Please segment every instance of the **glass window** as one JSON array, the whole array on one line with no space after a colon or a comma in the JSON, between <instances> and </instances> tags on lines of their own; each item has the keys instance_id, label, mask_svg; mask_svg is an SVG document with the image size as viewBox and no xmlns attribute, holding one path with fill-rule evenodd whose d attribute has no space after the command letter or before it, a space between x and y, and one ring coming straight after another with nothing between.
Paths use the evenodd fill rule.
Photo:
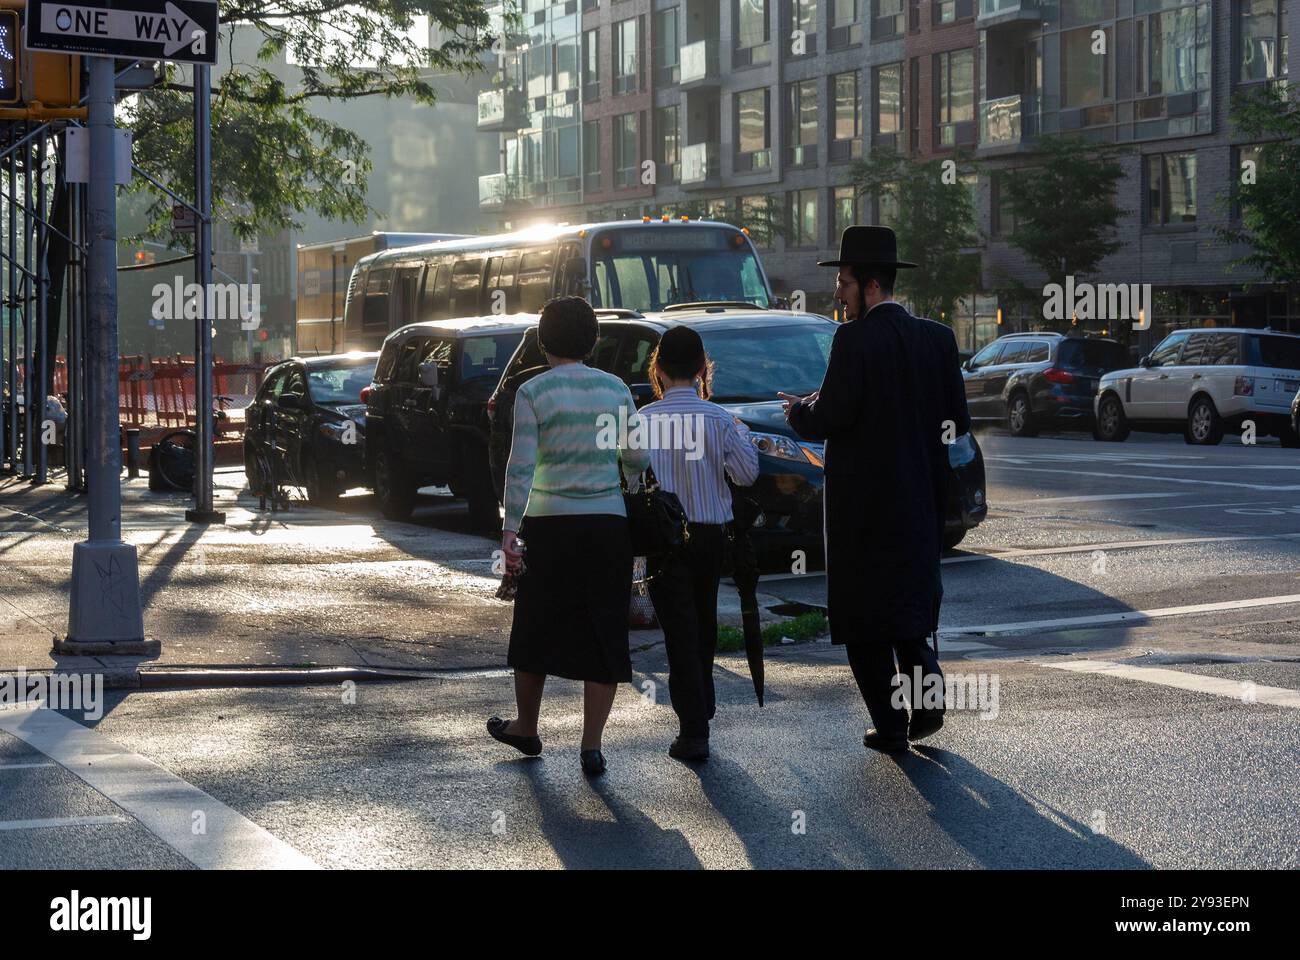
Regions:
<instances>
[{"instance_id":1,"label":"glass window","mask_svg":"<svg viewBox=\"0 0 1300 960\"><path fill-rule=\"evenodd\" d=\"M638 179L639 155L638 116L635 112L614 117L614 161L616 185L622 187L635 184Z\"/></svg>"},{"instance_id":2,"label":"glass window","mask_svg":"<svg viewBox=\"0 0 1300 960\"><path fill-rule=\"evenodd\" d=\"M862 28L859 21L860 15L859 0L831 0L829 23L831 33L829 46L837 48L862 42Z\"/></svg>"},{"instance_id":3,"label":"glass window","mask_svg":"<svg viewBox=\"0 0 1300 960\"><path fill-rule=\"evenodd\" d=\"M614 25L614 60L615 92L619 93L637 89L638 84L639 70L639 17L632 17Z\"/></svg>"},{"instance_id":4,"label":"glass window","mask_svg":"<svg viewBox=\"0 0 1300 960\"><path fill-rule=\"evenodd\" d=\"M992 364L1004 345L1004 341L999 340L991 343L982 348L969 362L969 369L974 369Z\"/></svg>"},{"instance_id":5,"label":"glass window","mask_svg":"<svg viewBox=\"0 0 1300 960\"><path fill-rule=\"evenodd\" d=\"M897 63L875 67L876 127L876 134L898 134L902 128L902 63Z\"/></svg>"},{"instance_id":6,"label":"glass window","mask_svg":"<svg viewBox=\"0 0 1300 960\"><path fill-rule=\"evenodd\" d=\"M624 339L615 364L609 371L629 385L649 382L649 361L657 342L657 338L649 332L634 328L629 331Z\"/></svg>"},{"instance_id":7,"label":"glass window","mask_svg":"<svg viewBox=\"0 0 1300 960\"><path fill-rule=\"evenodd\" d=\"M674 168L680 161L680 138L679 109L677 105L660 108L657 112L656 127L658 140L657 163ZM660 171L662 176L667 171Z\"/></svg>"},{"instance_id":8,"label":"glass window","mask_svg":"<svg viewBox=\"0 0 1300 960\"><path fill-rule=\"evenodd\" d=\"M1100 374L1129 366L1128 356L1121 344L1112 341L1070 338L1060 342L1057 363L1063 368L1073 370L1092 370Z\"/></svg>"},{"instance_id":9,"label":"glass window","mask_svg":"<svg viewBox=\"0 0 1300 960\"><path fill-rule=\"evenodd\" d=\"M679 8L676 7L656 12L656 33L655 40L656 66L666 82L676 82L678 75L675 70L679 65Z\"/></svg>"},{"instance_id":10,"label":"glass window","mask_svg":"<svg viewBox=\"0 0 1300 960\"><path fill-rule=\"evenodd\" d=\"M787 84L787 104L789 120L787 127L790 146L817 145L819 121L818 117L816 81L812 80Z\"/></svg>"},{"instance_id":11,"label":"glass window","mask_svg":"<svg viewBox=\"0 0 1300 960\"><path fill-rule=\"evenodd\" d=\"M1196 156L1193 152L1179 154L1153 155L1147 156L1147 223L1155 225L1195 222L1197 213L1196 202Z\"/></svg>"},{"instance_id":12,"label":"glass window","mask_svg":"<svg viewBox=\"0 0 1300 960\"><path fill-rule=\"evenodd\" d=\"M598 176L600 172L600 137L599 132L600 120L584 121L583 131L584 174Z\"/></svg>"},{"instance_id":13,"label":"glass window","mask_svg":"<svg viewBox=\"0 0 1300 960\"><path fill-rule=\"evenodd\" d=\"M367 275L362 315L362 327L387 329L389 320L389 303L394 274L391 268L376 268L372 267Z\"/></svg>"},{"instance_id":14,"label":"glass window","mask_svg":"<svg viewBox=\"0 0 1300 960\"><path fill-rule=\"evenodd\" d=\"M1115 5L1114 0L1061 0L1061 19L1063 24L1067 26L1074 26L1082 24L1096 23L1100 21L1115 18Z\"/></svg>"},{"instance_id":15,"label":"glass window","mask_svg":"<svg viewBox=\"0 0 1300 960\"><path fill-rule=\"evenodd\" d=\"M877 220L880 225L893 227L899 220L901 213L898 184L894 183L885 186L877 198Z\"/></svg>"},{"instance_id":16,"label":"glass window","mask_svg":"<svg viewBox=\"0 0 1300 960\"><path fill-rule=\"evenodd\" d=\"M552 295L553 272L555 248L551 247L525 253L521 258L517 283L519 294L519 309L524 312L537 312Z\"/></svg>"},{"instance_id":17,"label":"glass window","mask_svg":"<svg viewBox=\"0 0 1300 960\"><path fill-rule=\"evenodd\" d=\"M1094 53L1093 27L1063 32L1061 36L1061 106L1067 108L1076 108L1099 104L1112 99L1110 80L1110 58L1113 47L1113 29L1105 27L1104 54Z\"/></svg>"},{"instance_id":18,"label":"glass window","mask_svg":"<svg viewBox=\"0 0 1300 960\"><path fill-rule=\"evenodd\" d=\"M834 92L834 118L833 138L837 140L846 140L858 138L861 133L861 101L859 93L859 71L852 71L832 76L832 88Z\"/></svg>"},{"instance_id":19,"label":"glass window","mask_svg":"<svg viewBox=\"0 0 1300 960\"><path fill-rule=\"evenodd\" d=\"M1209 34L1208 3L1163 12L1137 21L1138 71L1138 91L1152 95L1171 94L1209 88Z\"/></svg>"},{"instance_id":20,"label":"glass window","mask_svg":"<svg viewBox=\"0 0 1300 960\"><path fill-rule=\"evenodd\" d=\"M1300 371L1300 338L1279 336L1253 335L1248 338L1248 365Z\"/></svg>"},{"instance_id":21,"label":"glass window","mask_svg":"<svg viewBox=\"0 0 1300 960\"><path fill-rule=\"evenodd\" d=\"M583 31L583 75L584 99L593 99L598 96L599 86L599 34L597 29Z\"/></svg>"},{"instance_id":22,"label":"glass window","mask_svg":"<svg viewBox=\"0 0 1300 960\"><path fill-rule=\"evenodd\" d=\"M467 338L463 341L460 374L462 381L485 377L500 380L502 371L518 346L522 335L516 333L487 336L479 336Z\"/></svg>"},{"instance_id":23,"label":"glass window","mask_svg":"<svg viewBox=\"0 0 1300 960\"><path fill-rule=\"evenodd\" d=\"M1239 82L1273 80L1287 75L1287 3L1283 0L1242 0L1232 5L1238 19L1237 32L1239 39Z\"/></svg>"},{"instance_id":24,"label":"glass window","mask_svg":"<svg viewBox=\"0 0 1300 960\"><path fill-rule=\"evenodd\" d=\"M1178 362L1180 366L1199 365L1206 363L1205 355L1206 349L1210 344L1212 335L1207 333L1194 333L1190 336Z\"/></svg>"},{"instance_id":25,"label":"glass window","mask_svg":"<svg viewBox=\"0 0 1300 960\"><path fill-rule=\"evenodd\" d=\"M889 36L900 35L904 32L905 23L904 0L873 0L873 18L874 22L873 39Z\"/></svg>"},{"instance_id":26,"label":"glass window","mask_svg":"<svg viewBox=\"0 0 1300 960\"><path fill-rule=\"evenodd\" d=\"M998 365L1012 364L1024 362L1028 354L1031 345L1030 341L1018 340L1006 341L1003 349L997 360Z\"/></svg>"},{"instance_id":27,"label":"glass window","mask_svg":"<svg viewBox=\"0 0 1300 960\"><path fill-rule=\"evenodd\" d=\"M768 88L761 88L735 94L737 115L738 140L737 145L740 153L749 153L766 150L769 146L768 98L769 92Z\"/></svg>"},{"instance_id":28,"label":"glass window","mask_svg":"<svg viewBox=\"0 0 1300 960\"><path fill-rule=\"evenodd\" d=\"M1047 361L1050 352L1048 343L1044 341L1032 341L1029 345L1026 355L1019 361L1025 363L1038 363Z\"/></svg>"},{"instance_id":29,"label":"glass window","mask_svg":"<svg viewBox=\"0 0 1300 960\"><path fill-rule=\"evenodd\" d=\"M802 30L807 38L812 38L817 32L817 0L791 0L791 30ZM810 42L806 48L807 53L814 53L815 49Z\"/></svg>"},{"instance_id":30,"label":"glass window","mask_svg":"<svg viewBox=\"0 0 1300 960\"><path fill-rule=\"evenodd\" d=\"M1229 333L1218 333L1212 335L1210 341L1205 350L1203 362L1208 365L1234 365L1242 362L1239 355L1240 335Z\"/></svg>"},{"instance_id":31,"label":"glass window","mask_svg":"<svg viewBox=\"0 0 1300 960\"><path fill-rule=\"evenodd\" d=\"M577 88L579 80L579 38L575 36L557 40L554 45L554 70L553 87L555 91L564 91Z\"/></svg>"},{"instance_id":32,"label":"glass window","mask_svg":"<svg viewBox=\"0 0 1300 960\"><path fill-rule=\"evenodd\" d=\"M1161 342L1150 355L1150 366L1166 366L1171 365L1175 362L1188 334L1182 332L1171 335Z\"/></svg>"},{"instance_id":33,"label":"glass window","mask_svg":"<svg viewBox=\"0 0 1300 960\"><path fill-rule=\"evenodd\" d=\"M788 245L794 247L817 246L817 190L809 190L790 191L787 195Z\"/></svg>"},{"instance_id":34,"label":"glass window","mask_svg":"<svg viewBox=\"0 0 1300 960\"><path fill-rule=\"evenodd\" d=\"M940 130L939 141L943 146L951 146L956 144L956 124L974 122L974 50L969 48L937 54L934 59L936 75L936 121Z\"/></svg>"},{"instance_id":35,"label":"glass window","mask_svg":"<svg viewBox=\"0 0 1300 960\"><path fill-rule=\"evenodd\" d=\"M713 380L714 399L723 402L770 398L777 391L805 395L818 387L823 376L836 326L828 321L824 324L808 324L793 326L765 324L761 326L721 330L700 326L699 331L708 355L716 364Z\"/></svg>"},{"instance_id":36,"label":"glass window","mask_svg":"<svg viewBox=\"0 0 1300 960\"><path fill-rule=\"evenodd\" d=\"M834 188L832 192L833 218L831 244L837 244L844 230L849 226L858 223L856 191L852 186Z\"/></svg>"},{"instance_id":37,"label":"glass window","mask_svg":"<svg viewBox=\"0 0 1300 960\"><path fill-rule=\"evenodd\" d=\"M766 0L737 0L736 46L743 49L759 46L767 42L769 38L769 31Z\"/></svg>"}]
</instances>

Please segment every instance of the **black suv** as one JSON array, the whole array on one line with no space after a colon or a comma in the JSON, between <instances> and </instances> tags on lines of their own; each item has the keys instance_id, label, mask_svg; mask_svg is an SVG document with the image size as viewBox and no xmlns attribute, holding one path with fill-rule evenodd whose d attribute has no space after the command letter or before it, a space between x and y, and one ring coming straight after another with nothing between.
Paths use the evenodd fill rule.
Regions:
<instances>
[{"instance_id":1,"label":"black suv","mask_svg":"<svg viewBox=\"0 0 1300 960\"><path fill-rule=\"evenodd\" d=\"M1071 428L1092 429L1094 418L1093 404L1101 375L1130 365L1127 351L1117 340L1058 333L1019 333L1003 336L984 347L962 366L968 407L972 421L1004 421L1013 436L1032 437L1042 428L1066 429Z\"/></svg>"},{"instance_id":2,"label":"black suv","mask_svg":"<svg viewBox=\"0 0 1300 960\"><path fill-rule=\"evenodd\" d=\"M488 461L489 427L486 404L525 331L537 325L536 314L515 314L410 324L391 333L382 345L373 383L361 394L366 404L367 456L373 476L376 499L385 517L405 520L413 510L418 489L425 486L449 486L454 495L468 500L472 524L483 529L499 524L498 501L493 491Z\"/></svg>"},{"instance_id":3,"label":"black suv","mask_svg":"<svg viewBox=\"0 0 1300 960\"><path fill-rule=\"evenodd\" d=\"M762 511L754 529L754 541L768 566L789 568L792 549L803 549L808 557L821 557L823 540L822 473L823 444L801 440L785 420L776 391L805 395L817 389L823 378L836 324L822 316L741 305L681 304L644 316L632 311L598 311L601 335L587 364L614 374L628 384L639 407L654 399L648 373L650 357L661 335L673 325L686 325L698 331L716 368L713 399L747 426L759 454L760 473L752 489ZM534 329L527 331L490 404L492 431L492 473L498 495L502 493L512 434L514 393L522 383L547 369ZM945 526L945 546L954 547L986 514L983 458L973 436L967 435L950 447L949 460L955 478Z\"/></svg>"}]
</instances>

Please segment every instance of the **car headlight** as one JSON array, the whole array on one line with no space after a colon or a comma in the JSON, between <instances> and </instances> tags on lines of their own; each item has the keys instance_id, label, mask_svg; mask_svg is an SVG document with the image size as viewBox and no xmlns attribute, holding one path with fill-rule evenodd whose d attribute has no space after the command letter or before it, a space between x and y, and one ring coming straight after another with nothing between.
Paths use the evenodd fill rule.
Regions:
<instances>
[{"instance_id":1,"label":"car headlight","mask_svg":"<svg viewBox=\"0 0 1300 960\"><path fill-rule=\"evenodd\" d=\"M805 463L809 462L806 454L794 439L784 435L765 433L750 433L750 440L760 454L776 458Z\"/></svg>"}]
</instances>

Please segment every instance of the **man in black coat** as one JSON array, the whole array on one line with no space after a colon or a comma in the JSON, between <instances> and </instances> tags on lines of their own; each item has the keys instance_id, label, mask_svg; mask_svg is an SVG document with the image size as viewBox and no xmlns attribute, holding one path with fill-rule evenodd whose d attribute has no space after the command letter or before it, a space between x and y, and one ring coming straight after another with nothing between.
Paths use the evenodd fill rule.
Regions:
<instances>
[{"instance_id":1,"label":"man in black coat","mask_svg":"<svg viewBox=\"0 0 1300 960\"><path fill-rule=\"evenodd\" d=\"M840 259L818 265L840 267L835 297L843 304L846 320L836 332L820 390L804 399L783 394L787 419L802 438L825 442L824 508L829 619L833 643L846 645L851 667L875 727L863 738L866 746L883 750L906 750L908 742L933 734L943 723L943 681L938 661L926 638L937 628L942 590L940 562L949 477L947 444L971 429L955 337L947 325L915 317L891 298L897 269L916 266L897 259L894 232L881 226L850 226L842 236ZM910 725L902 701L905 697L913 709ZM918 666L923 689L914 689ZM904 678L897 694L896 671Z\"/></svg>"}]
</instances>

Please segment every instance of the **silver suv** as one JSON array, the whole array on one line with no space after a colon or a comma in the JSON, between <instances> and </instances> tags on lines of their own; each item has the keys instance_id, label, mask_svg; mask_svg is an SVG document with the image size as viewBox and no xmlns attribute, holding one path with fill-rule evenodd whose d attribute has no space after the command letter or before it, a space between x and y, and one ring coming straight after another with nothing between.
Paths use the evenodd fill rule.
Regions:
<instances>
[{"instance_id":1,"label":"silver suv","mask_svg":"<svg viewBox=\"0 0 1300 960\"><path fill-rule=\"evenodd\" d=\"M1246 421L1253 421L1257 435L1276 435L1286 447L1300 446L1300 440L1290 419L1291 402L1300 388L1300 336L1257 329L1202 329L1171 332L1135 369L1117 370L1102 376L1096 400L1096 435L1099 440L1122 441L1132 429L1166 432L1182 431L1188 444L1219 444L1227 429L1241 430Z\"/></svg>"}]
</instances>

